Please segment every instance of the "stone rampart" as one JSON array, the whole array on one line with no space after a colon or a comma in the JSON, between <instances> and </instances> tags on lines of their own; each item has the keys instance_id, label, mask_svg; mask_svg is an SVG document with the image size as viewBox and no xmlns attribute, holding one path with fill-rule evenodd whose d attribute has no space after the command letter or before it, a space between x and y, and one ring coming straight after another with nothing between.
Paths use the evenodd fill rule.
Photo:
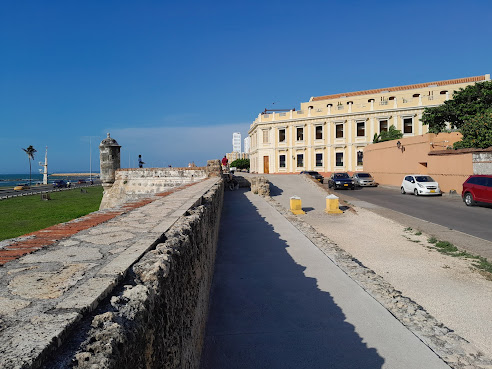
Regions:
<instances>
[{"instance_id":1,"label":"stone rampart","mask_svg":"<svg viewBox=\"0 0 492 369\"><path fill-rule=\"evenodd\" d=\"M136 200L140 198L145 197L177 187L202 180L208 177L207 167L195 167L193 168L148 168L126 169L120 169L116 171L114 184L109 189L105 189L100 209L105 209L120 205L126 202Z\"/></svg>"},{"instance_id":2,"label":"stone rampart","mask_svg":"<svg viewBox=\"0 0 492 369\"><path fill-rule=\"evenodd\" d=\"M209 290L213 274L214 262L223 197L223 183L218 176L194 184L174 193L154 196L143 206L126 211L104 223L77 233L67 239L5 264L0 270L0 367L5 369L22 368L116 368L120 369L151 368L198 368L207 314Z\"/></svg>"},{"instance_id":3,"label":"stone rampart","mask_svg":"<svg viewBox=\"0 0 492 369\"><path fill-rule=\"evenodd\" d=\"M488 175L492 174L492 148L481 152L474 152L472 157L473 163L473 174L478 174L482 175L486 174Z\"/></svg>"}]
</instances>

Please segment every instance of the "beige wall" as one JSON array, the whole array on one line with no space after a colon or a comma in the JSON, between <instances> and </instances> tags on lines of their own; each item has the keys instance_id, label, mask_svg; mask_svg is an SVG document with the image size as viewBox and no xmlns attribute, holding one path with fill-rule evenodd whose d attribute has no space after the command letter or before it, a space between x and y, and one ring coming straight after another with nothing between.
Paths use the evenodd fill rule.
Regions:
<instances>
[{"instance_id":1,"label":"beige wall","mask_svg":"<svg viewBox=\"0 0 492 369\"><path fill-rule=\"evenodd\" d=\"M410 174L428 174L438 181L441 188L444 192L452 190L461 191L463 183L469 175L473 174L472 152L457 154L454 150L447 153L444 149L462 138L460 133L454 132L452 133L428 134L406 138L399 140L401 147L397 147L397 140L374 144L367 146L364 151L364 171L370 172L378 183L388 185L400 186L404 176ZM436 155L429 155L429 152L435 152Z\"/></svg>"},{"instance_id":2,"label":"beige wall","mask_svg":"<svg viewBox=\"0 0 492 369\"><path fill-rule=\"evenodd\" d=\"M490 75L374 90L362 91L310 98L309 102L301 103L301 110L295 111L260 114L250 127L251 149L250 156L252 173L265 173L264 157L268 157L269 173L294 173L306 170L315 170L321 173L325 173L346 171L351 172L363 170L363 166L357 164L357 151L363 151L366 146L372 143L374 134L380 132L380 121L386 120L388 127L392 125L403 132L405 138L421 135L428 132L428 127L422 125L420 119L425 108L439 105L451 97L454 91L480 81L490 80ZM404 133L404 122L407 117L412 119L411 131ZM358 122L364 123L364 134L359 136L356 131ZM336 125L343 125L343 137L336 138ZM301 141L297 139L296 128L303 128L304 137ZM322 139L316 139L316 126L322 126ZM337 153L343 153L343 165L336 165ZM316 153L322 154L322 166L316 166ZM285 128L285 141L279 142L279 132ZM298 165L297 154L303 154L303 166ZM280 155L285 155L285 167L280 167Z\"/></svg>"}]
</instances>

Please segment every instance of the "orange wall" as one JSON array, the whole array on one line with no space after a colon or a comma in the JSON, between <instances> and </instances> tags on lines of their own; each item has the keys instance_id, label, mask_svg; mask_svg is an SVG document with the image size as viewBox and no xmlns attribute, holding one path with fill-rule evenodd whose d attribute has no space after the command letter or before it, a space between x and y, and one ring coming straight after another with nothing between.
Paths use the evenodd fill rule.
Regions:
<instances>
[{"instance_id":1,"label":"orange wall","mask_svg":"<svg viewBox=\"0 0 492 369\"><path fill-rule=\"evenodd\" d=\"M461 192L462 184L469 175L473 174L472 153L457 154L453 151L445 152L446 147L461 139L461 134L456 132L451 133L428 134L368 145L364 150L364 171L370 172L378 183L387 185L400 186L404 176L410 174L428 174L438 181L443 192L454 190ZM439 151L439 155L427 155L432 151ZM401 147L397 148L397 141L401 142Z\"/></svg>"}]
</instances>

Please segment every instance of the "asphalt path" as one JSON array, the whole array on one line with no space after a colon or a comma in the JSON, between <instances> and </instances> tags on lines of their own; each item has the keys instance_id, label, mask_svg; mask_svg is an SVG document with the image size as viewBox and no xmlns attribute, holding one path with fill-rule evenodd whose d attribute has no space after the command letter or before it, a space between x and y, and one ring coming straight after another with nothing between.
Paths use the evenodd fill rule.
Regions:
<instances>
[{"instance_id":1,"label":"asphalt path","mask_svg":"<svg viewBox=\"0 0 492 369\"><path fill-rule=\"evenodd\" d=\"M344 197L346 196L372 204L393 210L423 220L487 240L492 242L492 206L488 205L468 207L463 202L460 195L426 196L416 196L412 194L401 194L399 188L382 186L375 188L363 188L356 190L338 190L334 192Z\"/></svg>"}]
</instances>

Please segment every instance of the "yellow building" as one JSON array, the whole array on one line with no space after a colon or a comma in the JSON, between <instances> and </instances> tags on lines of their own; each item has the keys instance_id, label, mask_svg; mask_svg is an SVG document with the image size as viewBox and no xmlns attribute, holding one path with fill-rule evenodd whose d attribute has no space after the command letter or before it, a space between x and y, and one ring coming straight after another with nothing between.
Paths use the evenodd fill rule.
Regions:
<instances>
[{"instance_id":1,"label":"yellow building","mask_svg":"<svg viewBox=\"0 0 492 369\"><path fill-rule=\"evenodd\" d=\"M407 137L428 133L428 127L422 125L421 119L424 108L437 106L452 97L453 92L474 83L490 80L490 74L481 76L362 91L335 94L311 98L309 102L301 103L300 110L293 110L286 112L261 113L251 125L248 133L251 141L250 163L252 173L293 173L305 170L315 170L322 173L328 173L336 171L346 171L351 172L363 170L363 148L372 142L374 134L387 130L392 124Z\"/></svg>"},{"instance_id":2,"label":"yellow building","mask_svg":"<svg viewBox=\"0 0 492 369\"><path fill-rule=\"evenodd\" d=\"M249 159L249 154L247 153L232 152L230 153L226 153L226 158L228 159L229 163L229 164L234 161L238 159Z\"/></svg>"}]
</instances>

